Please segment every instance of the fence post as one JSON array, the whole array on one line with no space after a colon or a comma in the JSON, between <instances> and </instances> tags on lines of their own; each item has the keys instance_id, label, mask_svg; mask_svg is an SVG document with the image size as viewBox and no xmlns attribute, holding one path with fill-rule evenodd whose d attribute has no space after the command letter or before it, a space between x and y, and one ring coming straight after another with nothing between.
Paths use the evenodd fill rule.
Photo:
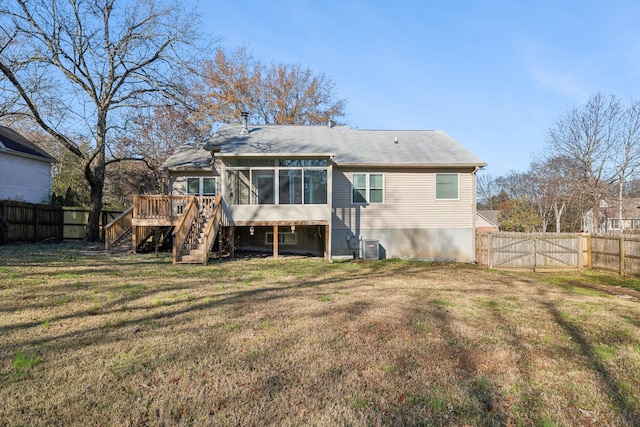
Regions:
<instances>
[{"instance_id":1,"label":"fence post","mask_svg":"<svg viewBox=\"0 0 640 427\"><path fill-rule=\"evenodd\" d=\"M584 270L583 269L584 254L583 251L583 236L581 235L576 236L577 242L577 267L578 271Z\"/></svg>"},{"instance_id":2,"label":"fence post","mask_svg":"<svg viewBox=\"0 0 640 427\"><path fill-rule=\"evenodd\" d=\"M587 260L587 264L586 268L590 270L594 269L593 268L593 263L592 242L592 236L591 234L585 234L586 240Z\"/></svg>"},{"instance_id":3,"label":"fence post","mask_svg":"<svg viewBox=\"0 0 640 427\"><path fill-rule=\"evenodd\" d=\"M490 233L487 236L487 261L488 267L489 269L493 268L493 235L494 234Z\"/></svg>"},{"instance_id":4,"label":"fence post","mask_svg":"<svg viewBox=\"0 0 640 427\"><path fill-rule=\"evenodd\" d=\"M624 277L625 273L624 269L625 263L625 240L623 236L620 236L619 241L619 272L620 276Z\"/></svg>"}]
</instances>

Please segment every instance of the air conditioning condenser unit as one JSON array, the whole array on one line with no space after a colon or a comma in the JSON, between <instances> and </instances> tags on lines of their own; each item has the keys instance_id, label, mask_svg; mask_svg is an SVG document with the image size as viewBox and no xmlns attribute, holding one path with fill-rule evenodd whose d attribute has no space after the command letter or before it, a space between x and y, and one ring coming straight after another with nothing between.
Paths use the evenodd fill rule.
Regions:
<instances>
[{"instance_id":1,"label":"air conditioning condenser unit","mask_svg":"<svg viewBox=\"0 0 640 427\"><path fill-rule=\"evenodd\" d=\"M363 247L362 254L362 258L365 260L379 260L379 240L363 239L362 243Z\"/></svg>"}]
</instances>

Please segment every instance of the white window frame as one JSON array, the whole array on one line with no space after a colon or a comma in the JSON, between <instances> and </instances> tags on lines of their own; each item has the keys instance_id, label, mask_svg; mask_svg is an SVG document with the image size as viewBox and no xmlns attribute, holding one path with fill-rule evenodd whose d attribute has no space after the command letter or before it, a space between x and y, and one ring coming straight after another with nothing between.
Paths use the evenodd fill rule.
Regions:
<instances>
[{"instance_id":1,"label":"white window frame","mask_svg":"<svg viewBox=\"0 0 640 427\"><path fill-rule=\"evenodd\" d=\"M214 194L206 194L206 196L216 196L218 192L217 184L218 184L216 177L206 176L190 176L185 178L185 191L187 195L192 196L190 195L201 196L199 197L205 196L204 191L204 179L212 179L214 183ZM199 179L199 189L198 193L189 193L189 179Z\"/></svg>"},{"instance_id":2,"label":"white window frame","mask_svg":"<svg viewBox=\"0 0 640 427\"><path fill-rule=\"evenodd\" d=\"M436 200L452 201L453 200L460 200L460 173L435 173L435 194ZM456 197L438 197L438 176L456 176L456 181L457 186L456 191Z\"/></svg>"},{"instance_id":3,"label":"white window frame","mask_svg":"<svg viewBox=\"0 0 640 427\"><path fill-rule=\"evenodd\" d=\"M274 182L273 187L273 203L268 205L289 206L299 206L303 205L312 206L326 206L329 202L329 193L330 180L329 176L330 164L330 160L320 159L299 159L302 160L320 160L328 162L326 166L279 166L281 160L298 160L285 157L273 158L274 166L225 166L227 177L229 173L240 173L240 171L249 171L250 192L250 201L248 205L259 205L258 200L254 191L255 186L254 177L260 173L264 173L268 171L273 173ZM280 203L280 172L290 170L300 171L301 186L302 194L301 203ZM319 203L307 202L305 198L305 182L307 174L312 171L319 171L324 172L326 179L325 195L326 197L325 203ZM309 194L311 200L317 199L313 193ZM238 206L246 205L241 203Z\"/></svg>"},{"instance_id":4,"label":"white window frame","mask_svg":"<svg viewBox=\"0 0 640 427\"><path fill-rule=\"evenodd\" d=\"M373 173L369 172L363 173L357 172L353 172L351 179L351 205L385 204L385 174L378 172ZM382 179L382 188L380 189L382 192L382 200L378 202L377 201L373 202L371 200L371 190L374 188L371 188L371 175L380 175ZM365 202L359 202L354 200L354 191L356 188L354 184L356 175L365 175Z\"/></svg>"},{"instance_id":5,"label":"white window frame","mask_svg":"<svg viewBox=\"0 0 640 427\"><path fill-rule=\"evenodd\" d=\"M298 241L297 240L297 233L293 232L289 232L279 231L278 233L279 245L297 245ZM273 244L273 232L265 232L265 244ZM293 242L285 240L293 236Z\"/></svg>"}]
</instances>

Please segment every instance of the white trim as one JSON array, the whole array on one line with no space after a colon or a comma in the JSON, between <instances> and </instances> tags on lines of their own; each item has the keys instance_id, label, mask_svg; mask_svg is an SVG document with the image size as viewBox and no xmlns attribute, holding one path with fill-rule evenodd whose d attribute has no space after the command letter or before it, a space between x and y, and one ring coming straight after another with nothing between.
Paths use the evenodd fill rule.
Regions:
<instances>
[{"instance_id":1,"label":"white trim","mask_svg":"<svg viewBox=\"0 0 640 427\"><path fill-rule=\"evenodd\" d=\"M438 201L451 201L460 200L460 173L455 173L444 172L440 173L435 173L435 199ZM437 177L440 175L455 175L457 178L457 197L446 198L438 197L438 190Z\"/></svg>"},{"instance_id":2,"label":"white trim","mask_svg":"<svg viewBox=\"0 0 640 427\"><path fill-rule=\"evenodd\" d=\"M217 177L211 176L185 176L185 192L187 195L208 196L214 196L218 194L217 184L218 186ZM214 184L215 194L204 194L204 179L214 179ZM189 192L189 179L199 179L199 190L197 194Z\"/></svg>"},{"instance_id":3,"label":"white trim","mask_svg":"<svg viewBox=\"0 0 640 427\"><path fill-rule=\"evenodd\" d=\"M373 204L384 204L386 199L385 194L385 180L385 174L381 172L351 172L351 201L350 199L351 205L359 206ZM372 189L370 185L370 177L373 175L380 175L382 178L382 201L378 202L372 202L370 199L371 191ZM354 191L355 187L354 182L354 177L357 175L365 175L365 202L354 202Z\"/></svg>"}]
</instances>

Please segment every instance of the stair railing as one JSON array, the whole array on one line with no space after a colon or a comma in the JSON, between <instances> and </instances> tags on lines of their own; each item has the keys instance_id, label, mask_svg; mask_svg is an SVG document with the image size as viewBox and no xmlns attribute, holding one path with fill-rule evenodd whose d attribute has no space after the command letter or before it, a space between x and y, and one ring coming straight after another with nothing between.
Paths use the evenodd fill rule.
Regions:
<instances>
[{"instance_id":1,"label":"stair railing","mask_svg":"<svg viewBox=\"0 0 640 427\"><path fill-rule=\"evenodd\" d=\"M222 217L222 205L221 201L222 197L219 195L215 197L213 204L213 210L211 216L208 220L203 235L203 243L205 251L203 259L204 266L208 263L209 255L214 244L221 225Z\"/></svg>"},{"instance_id":2,"label":"stair railing","mask_svg":"<svg viewBox=\"0 0 640 427\"><path fill-rule=\"evenodd\" d=\"M188 236L193 223L199 215L199 208L196 196L194 196L190 198L188 203L178 221L172 234L173 240L173 262L175 263L179 261L178 257L180 257L182 247L183 247Z\"/></svg>"},{"instance_id":3,"label":"stair railing","mask_svg":"<svg viewBox=\"0 0 640 427\"><path fill-rule=\"evenodd\" d=\"M105 239L105 250L109 250L111 246L132 228L133 206L132 206L118 216L104 227Z\"/></svg>"}]
</instances>

